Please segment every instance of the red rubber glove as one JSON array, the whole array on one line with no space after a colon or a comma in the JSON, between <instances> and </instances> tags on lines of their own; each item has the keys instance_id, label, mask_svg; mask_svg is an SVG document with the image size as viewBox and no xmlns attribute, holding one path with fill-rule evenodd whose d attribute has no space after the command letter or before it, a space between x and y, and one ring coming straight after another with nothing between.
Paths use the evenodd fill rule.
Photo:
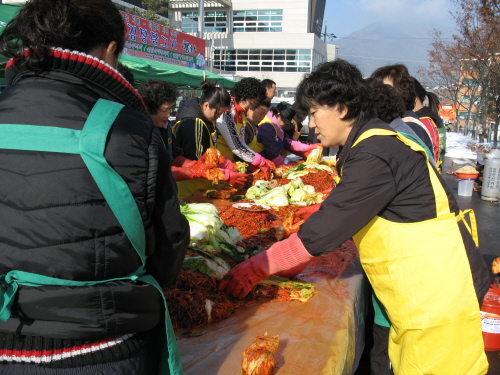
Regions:
<instances>
[{"instance_id":1,"label":"red rubber glove","mask_svg":"<svg viewBox=\"0 0 500 375\"><path fill-rule=\"evenodd\" d=\"M247 174L243 174L231 171L231 170L226 169L222 169L225 173L224 177L224 181L228 182L230 185L235 186L242 186L246 183L248 176Z\"/></svg>"},{"instance_id":2,"label":"red rubber glove","mask_svg":"<svg viewBox=\"0 0 500 375\"><path fill-rule=\"evenodd\" d=\"M295 212L295 216L298 216L305 220L313 213L319 210L319 209L321 205L319 202L318 204L316 204L304 207L296 211Z\"/></svg>"},{"instance_id":3,"label":"red rubber glove","mask_svg":"<svg viewBox=\"0 0 500 375\"><path fill-rule=\"evenodd\" d=\"M228 158L224 157L224 162L220 163L219 166L220 168L229 170L235 172L237 172L237 165L229 160Z\"/></svg>"},{"instance_id":4,"label":"red rubber glove","mask_svg":"<svg viewBox=\"0 0 500 375\"><path fill-rule=\"evenodd\" d=\"M219 290L231 295L240 299L244 298L253 288L259 281L279 272L280 276L290 277L294 276L302 271L313 257L309 254L295 232L288 239L276 243L268 250L260 253L239 264L228 272L224 277L219 286Z\"/></svg>"},{"instance_id":5,"label":"red rubber glove","mask_svg":"<svg viewBox=\"0 0 500 375\"><path fill-rule=\"evenodd\" d=\"M190 167L180 167L172 166L171 169L173 176L176 181L190 180L196 178L202 178L207 179L206 171L212 167L212 166L204 164L198 161L194 161Z\"/></svg>"}]
</instances>

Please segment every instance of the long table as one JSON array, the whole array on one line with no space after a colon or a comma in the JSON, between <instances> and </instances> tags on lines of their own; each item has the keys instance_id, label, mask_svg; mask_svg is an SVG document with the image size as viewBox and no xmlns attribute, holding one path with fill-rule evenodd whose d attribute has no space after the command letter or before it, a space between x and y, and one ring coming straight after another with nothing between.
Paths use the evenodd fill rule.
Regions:
<instances>
[{"instance_id":1,"label":"long table","mask_svg":"<svg viewBox=\"0 0 500 375\"><path fill-rule=\"evenodd\" d=\"M233 316L221 322L196 329L191 332L191 337L179 337L178 342L185 375L237 375L241 373L242 354L258 335L280 335L280 344L275 357L278 375L350 375L356 370L364 345L365 283L359 261L350 262L345 270L340 274L328 270L328 255L319 258L301 273L298 278L314 285L317 293L311 300L303 304L295 301L281 302L262 301L239 309ZM354 246L351 240L342 246Z\"/></svg>"}]
</instances>

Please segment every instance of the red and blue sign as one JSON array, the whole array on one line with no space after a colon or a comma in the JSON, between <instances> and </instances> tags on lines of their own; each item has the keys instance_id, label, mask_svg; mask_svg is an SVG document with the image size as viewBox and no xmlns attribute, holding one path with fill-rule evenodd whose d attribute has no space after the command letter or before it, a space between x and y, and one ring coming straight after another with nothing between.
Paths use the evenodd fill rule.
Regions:
<instances>
[{"instance_id":1,"label":"red and blue sign","mask_svg":"<svg viewBox=\"0 0 500 375\"><path fill-rule=\"evenodd\" d=\"M193 68L202 70L206 70L205 47L205 40L167 27L131 14L120 11L126 27L126 40L123 54Z\"/></svg>"}]
</instances>

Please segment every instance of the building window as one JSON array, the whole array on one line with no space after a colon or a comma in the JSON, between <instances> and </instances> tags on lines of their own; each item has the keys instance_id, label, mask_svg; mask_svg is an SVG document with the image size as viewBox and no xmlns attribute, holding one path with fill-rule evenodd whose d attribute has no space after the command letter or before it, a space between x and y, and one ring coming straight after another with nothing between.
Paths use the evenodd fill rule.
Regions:
<instances>
[{"instance_id":1,"label":"building window","mask_svg":"<svg viewBox=\"0 0 500 375\"><path fill-rule=\"evenodd\" d=\"M233 13L233 32L282 32L283 10L235 10Z\"/></svg>"},{"instance_id":2,"label":"building window","mask_svg":"<svg viewBox=\"0 0 500 375\"><path fill-rule=\"evenodd\" d=\"M227 15L226 11L211 11L209 12L205 12L204 26L205 32L219 32L223 33L227 32Z\"/></svg>"},{"instance_id":3,"label":"building window","mask_svg":"<svg viewBox=\"0 0 500 375\"><path fill-rule=\"evenodd\" d=\"M478 80L474 79L463 79L462 84L463 86L470 87L479 87L479 83Z\"/></svg>"},{"instance_id":4,"label":"building window","mask_svg":"<svg viewBox=\"0 0 500 375\"><path fill-rule=\"evenodd\" d=\"M223 33L227 32L227 11L206 11L204 18L204 32L219 32ZM182 21L181 26L182 32L189 33L197 33L198 29L198 12L182 12Z\"/></svg>"},{"instance_id":5,"label":"building window","mask_svg":"<svg viewBox=\"0 0 500 375\"><path fill-rule=\"evenodd\" d=\"M299 50L283 49L217 49L214 52L214 66L219 69L223 70L238 71L264 71L287 72L310 72L314 66L313 55L318 62L322 62L326 59L321 57L319 54L311 50L301 49Z\"/></svg>"}]
</instances>

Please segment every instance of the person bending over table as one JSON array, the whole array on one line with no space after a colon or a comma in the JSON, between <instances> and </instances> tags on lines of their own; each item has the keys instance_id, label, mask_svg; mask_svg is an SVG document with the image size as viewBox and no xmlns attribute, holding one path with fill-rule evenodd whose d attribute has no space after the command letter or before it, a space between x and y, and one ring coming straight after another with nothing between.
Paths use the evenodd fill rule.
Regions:
<instances>
[{"instance_id":1,"label":"person bending over table","mask_svg":"<svg viewBox=\"0 0 500 375\"><path fill-rule=\"evenodd\" d=\"M225 157L232 161L236 161L235 156L241 160L249 164L249 169L253 171L259 168L264 168L274 169L275 167L273 163L252 150L245 142L246 114L247 110L253 105L260 102L266 98L266 91L258 79L251 77L247 77L236 83L233 89L234 96L231 100L231 108L221 116L217 121L216 126L221 136L218 141L217 147Z\"/></svg>"},{"instance_id":2,"label":"person bending over table","mask_svg":"<svg viewBox=\"0 0 500 375\"><path fill-rule=\"evenodd\" d=\"M305 158L308 156L311 151L317 148L317 144L307 144L291 139L283 130L283 126L290 125L296 114L296 111L292 109L292 105L286 102L280 102L277 106L270 109L266 116L259 125L257 140L264 146L264 150L260 152L263 157L272 161L278 167L285 164L284 159L288 151Z\"/></svg>"},{"instance_id":3,"label":"person bending over table","mask_svg":"<svg viewBox=\"0 0 500 375\"><path fill-rule=\"evenodd\" d=\"M206 172L203 168L203 161L198 162L209 148L217 148L218 138L215 123L220 116L229 109L231 100L229 93L222 87L210 81L204 81L201 85L202 96L198 98L192 98L182 103L179 107L175 123L173 127L174 143L176 149L180 150L182 157L177 157L174 161L174 165L183 168L183 170L178 169L174 174L179 190L179 198L184 198L206 189ZM234 186L239 186L244 184L246 180L246 174L236 173L237 165L226 158L224 162L216 166L223 170L224 174L223 180Z\"/></svg>"},{"instance_id":4,"label":"person bending over table","mask_svg":"<svg viewBox=\"0 0 500 375\"><path fill-rule=\"evenodd\" d=\"M367 85L358 69L343 59L320 64L299 83L296 96L302 107L310 113L310 123L323 147L343 146L337 165L341 179L337 186L295 234L233 268L220 283L220 289L241 299L262 279L274 274L293 276L301 272L313 257L330 252L352 237L358 247L361 264L391 323L388 350L395 375L431 374L449 375L486 374L488 367L482 336L479 302L488 290L490 280L487 267L476 246L476 233L465 221L466 213L460 211L452 193L442 180L421 147L391 129L387 124L376 117L368 97Z\"/></svg>"}]
</instances>

